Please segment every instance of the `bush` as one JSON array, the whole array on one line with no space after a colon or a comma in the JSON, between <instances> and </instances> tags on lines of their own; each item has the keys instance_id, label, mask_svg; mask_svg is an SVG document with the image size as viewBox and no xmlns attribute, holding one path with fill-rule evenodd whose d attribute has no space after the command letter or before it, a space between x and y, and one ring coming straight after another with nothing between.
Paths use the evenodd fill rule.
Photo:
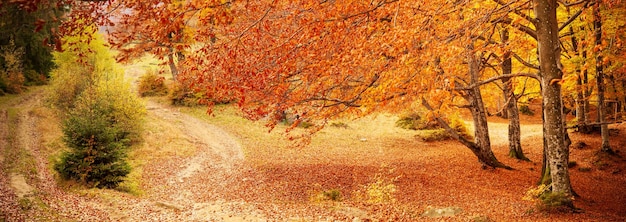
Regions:
<instances>
[{"instance_id":1,"label":"bush","mask_svg":"<svg viewBox=\"0 0 626 222\"><path fill-rule=\"evenodd\" d=\"M109 101L105 100L98 100L98 94L91 90L87 90L77 101L77 105L68 116L63 125L64 141L72 151L63 153L60 162L56 163L54 167L64 179L74 179L90 186L101 188L113 188L123 181L125 176L130 172L130 167L125 160L126 154L131 141L128 138L129 132L123 128L117 122L118 118L114 115L115 113L113 104Z\"/></svg>"},{"instance_id":2,"label":"bush","mask_svg":"<svg viewBox=\"0 0 626 222\"><path fill-rule=\"evenodd\" d=\"M554 192L551 191L551 186L549 185L542 184L537 187L529 189L523 198L525 200L532 201L536 203L536 207L541 211L559 210L563 208L573 209L572 199L562 193Z\"/></svg>"},{"instance_id":3,"label":"bush","mask_svg":"<svg viewBox=\"0 0 626 222\"><path fill-rule=\"evenodd\" d=\"M310 199L315 202L330 201L341 201L342 199L341 191L337 189L332 189L328 190L325 190L318 193L314 196Z\"/></svg>"},{"instance_id":4,"label":"bush","mask_svg":"<svg viewBox=\"0 0 626 222\"><path fill-rule=\"evenodd\" d=\"M138 93L139 91L140 96L144 97L149 96L163 96L169 94L164 82L166 78L158 76L153 70L148 70L147 73L140 77L139 84Z\"/></svg>"},{"instance_id":5,"label":"bush","mask_svg":"<svg viewBox=\"0 0 626 222\"><path fill-rule=\"evenodd\" d=\"M440 128L439 124L435 120L431 119L425 117L427 113L418 111L401 116L399 120L396 121L396 126L404 129L417 130L425 130L436 129Z\"/></svg>"},{"instance_id":6,"label":"bush","mask_svg":"<svg viewBox=\"0 0 626 222\"><path fill-rule=\"evenodd\" d=\"M458 116L454 116L450 121L450 127L456 131L460 136L465 138L469 140L471 140L473 139L473 135L469 130L465 124Z\"/></svg>"},{"instance_id":7,"label":"bush","mask_svg":"<svg viewBox=\"0 0 626 222\"><path fill-rule=\"evenodd\" d=\"M446 129L436 129L432 130L420 130L416 136L418 138L424 142L442 141L450 138L449 134L444 130Z\"/></svg>"},{"instance_id":8,"label":"bush","mask_svg":"<svg viewBox=\"0 0 626 222\"><path fill-rule=\"evenodd\" d=\"M22 61L24 53L23 48L15 45L12 39L8 45L0 47L0 59L2 59L0 65L0 94L8 93L15 94L21 93L24 89L24 85L25 79L23 73L23 66Z\"/></svg>"},{"instance_id":9,"label":"bush","mask_svg":"<svg viewBox=\"0 0 626 222\"><path fill-rule=\"evenodd\" d=\"M520 113L525 115L532 116L534 115L534 112L527 106L529 105L523 105L519 107L519 109Z\"/></svg>"},{"instance_id":10,"label":"bush","mask_svg":"<svg viewBox=\"0 0 626 222\"><path fill-rule=\"evenodd\" d=\"M433 119L425 117L426 115L426 111L420 111L408 114L403 116L396 122L396 126L406 129L418 130L418 134L415 136L423 141L427 142L438 141L446 140L452 138L446 131L445 129L441 127L437 121ZM454 130L462 137L468 139L472 139L472 135L467 128L462 120L458 116L454 115L444 119L444 121L447 121L450 127Z\"/></svg>"},{"instance_id":11,"label":"bush","mask_svg":"<svg viewBox=\"0 0 626 222\"><path fill-rule=\"evenodd\" d=\"M84 36L71 36L63 38L64 46L63 44L64 52L53 52L54 60L57 66L51 73L51 92L49 95L48 100L63 112L68 112L74 105L76 100L87 88L91 87L101 81L108 81L110 79L123 77L124 70L116 63L105 42L101 35L96 32L97 27L86 26L85 33L94 33L93 39L88 42L83 41Z\"/></svg>"},{"instance_id":12,"label":"bush","mask_svg":"<svg viewBox=\"0 0 626 222\"><path fill-rule=\"evenodd\" d=\"M36 72L37 71L30 69L32 70L26 70L23 75L24 75L25 79L25 85L30 86L41 85L45 85L47 82L46 76Z\"/></svg>"},{"instance_id":13,"label":"bush","mask_svg":"<svg viewBox=\"0 0 626 222\"><path fill-rule=\"evenodd\" d=\"M180 106L186 106L190 107L195 106L202 104L201 102L202 94L195 94L190 87L185 85L178 82L174 82L169 88L168 97L173 105Z\"/></svg>"}]
</instances>

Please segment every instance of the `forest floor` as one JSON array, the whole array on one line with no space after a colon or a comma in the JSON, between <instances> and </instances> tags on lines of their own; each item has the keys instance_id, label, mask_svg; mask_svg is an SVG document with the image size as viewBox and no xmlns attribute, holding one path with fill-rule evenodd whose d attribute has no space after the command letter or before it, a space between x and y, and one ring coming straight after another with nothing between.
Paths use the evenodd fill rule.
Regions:
<instances>
[{"instance_id":1,"label":"forest floor","mask_svg":"<svg viewBox=\"0 0 626 222\"><path fill-rule=\"evenodd\" d=\"M0 221L622 221L626 220L626 157L599 155L600 137L596 134L588 135L570 132L573 143L570 157L573 166L570 171L573 188L580 196L575 201L578 212L547 211L537 208L536 203L523 199L527 190L534 188L541 172L542 144L540 118L525 116L522 120L522 145L529 162L508 158L506 119L490 118L493 150L499 160L515 170L483 169L470 151L456 141L422 142L414 137L415 132L394 127L396 116L382 115L345 121L320 131L307 147L296 147L281 134L287 127L281 125L269 133L262 123L251 122L239 117L232 106L219 106L213 115L206 115L206 108L185 108L169 106L162 98L146 99L147 115L143 141L135 147L128 158L134 170L120 188L115 190L88 189L72 183L59 181L51 165L64 149L60 124L56 114L44 104L45 87L37 87L24 95L0 99ZM612 125L611 146L622 156L626 155L626 124ZM429 210L451 211L451 217L431 218L424 213Z\"/></svg>"}]
</instances>

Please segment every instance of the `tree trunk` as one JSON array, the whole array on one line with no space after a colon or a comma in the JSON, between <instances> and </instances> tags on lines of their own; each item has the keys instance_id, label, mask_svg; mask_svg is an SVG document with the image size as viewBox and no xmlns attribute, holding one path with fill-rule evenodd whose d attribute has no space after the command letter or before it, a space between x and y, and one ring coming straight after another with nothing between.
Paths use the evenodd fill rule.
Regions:
<instances>
[{"instance_id":1,"label":"tree trunk","mask_svg":"<svg viewBox=\"0 0 626 222\"><path fill-rule=\"evenodd\" d=\"M604 103L605 98L604 97L605 87L604 80L603 65L603 61L602 50L598 50L596 56L596 73L597 95L598 104L597 107L598 122L600 123L601 129L601 136L602 140L601 149L602 152L613 153L609 143L609 135L608 124L602 124L606 121L605 114L606 116L606 111ZM600 13L600 2L597 2L593 7L595 39L595 48L602 48L602 19Z\"/></svg>"},{"instance_id":2,"label":"tree trunk","mask_svg":"<svg viewBox=\"0 0 626 222\"><path fill-rule=\"evenodd\" d=\"M548 162L547 161L548 157L547 156L547 152L546 148L547 143L545 137L545 132L544 135L543 144L544 146L542 158L542 170L538 185L551 185L552 181L551 178L551 174Z\"/></svg>"},{"instance_id":3,"label":"tree trunk","mask_svg":"<svg viewBox=\"0 0 626 222\"><path fill-rule=\"evenodd\" d=\"M590 118L588 115L590 111L590 103L589 99L591 98L592 91L592 87L589 86L589 81L588 70L584 69L582 74L583 76L583 81L582 83L584 87L582 89L584 94L583 107L585 118L586 123L588 123ZM583 48L582 51L582 59L583 61L587 61L587 50ZM593 127L588 125L585 125L585 133L589 133L593 131ZM581 41L585 41L584 37Z\"/></svg>"},{"instance_id":4,"label":"tree trunk","mask_svg":"<svg viewBox=\"0 0 626 222\"><path fill-rule=\"evenodd\" d=\"M438 117L435 117L439 124L454 138L470 149L478 159L481 164L485 167L498 168L513 169L498 161L491 149L486 113L479 86L465 91L465 95L463 97L468 101L475 128L473 142L461 136L442 119ZM479 81L480 67L480 62L473 50L473 46L470 44L467 49L467 54L470 77L470 84L475 83ZM422 103L426 109L433 111L433 109L426 99L422 98Z\"/></svg>"},{"instance_id":5,"label":"tree trunk","mask_svg":"<svg viewBox=\"0 0 626 222\"><path fill-rule=\"evenodd\" d=\"M173 47L170 47L169 49L170 53L168 55L168 64L170 68L172 76L174 81L177 81L178 71L175 61L174 56L174 51Z\"/></svg>"},{"instance_id":6,"label":"tree trunk","mask_svg":"<svg viewBox=\"0 0 626 222\"><path fill-rule=\"evenodd\" d=\"M442 126L451 137L455 139L471 150L473 154L477 157L479 162L483 165L483 168L489 167L496 168L513 169L505 165L498 161L492 151L490 146L483 146L486 144L490 144L488 133L488 128L483 128L475 127L475 137L475 141L473 142L465 138L460 135L453 129L440 117L436 116L435 118L441 127ZM471 109L473 119L475 126L482 125L478 119L481 119L480 115L476 115L478 109ZM422 103L426 109L432 111L434 110L425 98L422 98ZM486 117L484 111L483 114L484 121L486 124ZM477 145L481 144L482 146Z\"/></svg>"},{"instance_id":7,"label":"tree trunk","mask_svg":"<svg viewBox=\"0 0 626 222\"><path fill-rule=\"evenodd\" d=\"M508 130L509 134L509 156L516 159L530 161L524 154L521 145L521 133L519 117L519 111L517 105L517 98L514 93L512 79L510 78L502 78L503 88L503 92L505 96L505 108L502 110L507 110L506 113L509 120L509 126ZM512 60L509 51L503 57L503 61L501 67L503 75L507 75L512 73ZM507 29L503 28L501 35L501 39L503 43L508 42L509 38L509 34Z\"/></svg>"},{"instance_id":8,"label":"tree trunk","mask_svg":"<svg viewBox=\"0 0 626 222\"><path fill-rule=\"evenodd\" d=\"M544 124L544 133L546 142L545 147L547 155L547 162L549 166L552 183L551 187L553 192L562 194L567 197L571 197L572 193L568 169L569 155L569 147L566 146L565 140L566 132L564 127L561 90L562 71L560 69L560 47L558 35L558 23L556 17L556 9L558 5L556 0L533 0L534 11L536 16L535 24L537 31L537 36L541 78L543 113L545 117Z\"/></svg>"},{"instance_id":9,"label":"tree trunk","mask_svg":"<svg viewBox=\"0 0 626 222\"><path fill-rule=\"evenodd\" d=\"M587 111L586 106L588 99L586 96L586 87L584 82L581 67L582 69L582 64L577 64L575 72L577 76L577 82L576 80L577 89L577 93L575 103L577 124L577 128L578 132L587 133L591 131L590 127L587 124ZM576 36L572 36L571 41L572 49L576 56L582 56L578 47L578 40ZM573 26L570 26L570 32L574 33L574 29Z\"/></svg>"}]
</instances>

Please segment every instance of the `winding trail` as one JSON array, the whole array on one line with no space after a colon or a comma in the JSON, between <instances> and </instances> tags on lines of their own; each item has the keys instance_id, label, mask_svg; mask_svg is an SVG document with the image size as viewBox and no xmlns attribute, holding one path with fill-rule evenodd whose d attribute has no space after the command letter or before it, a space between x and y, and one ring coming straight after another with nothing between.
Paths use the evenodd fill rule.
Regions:
<instances>
[{"instance_id":1,"label":"winding trail","mask_svg":"<svg viewBox=\"0 0 626 222\"><path fill-rule=\"evenodd\" d=\"M144 164L140 188L146 193L138 196L112 190L100 190L96 192L82 189L62 188L58 185L49 158L55 151L44 141L45 127L56 124L58 120L51 120L43 107L44 89L40 88L17 98L0 108L0 167L15 159L12 153L21 152L34 162L30 172L0 172L0 221L65 221L69 220L88 221L263 221L263 215L254 207L242 201L227 201L224 197L237 186L241 179L240 173L244 168L244 153L238 141L221 129L204 121L151 101L147 102L148 117L162 125L179 130L175 136L192 144L194 152L184 157L174 155L162 157ZM157 137L157 144L165 144L171 142ZM173 132L159 132L167 135ZM156 149L160 147L147 147Z\"/></svg>"},{"instance_id":2,"label":"winding trail","mask_svg":"<svg viewBox=\"0 0 626 222\"><path fill-rule=\"evenodd\" d=\"M13 102L2 108L5 117L0 119L0 123L3 127L2 155L10 155L0 158L30 162L23 162L3 163L2 168L6 169L7 164L11 164L13 173L3 172L2 181L10 180L10 189L2 191L0 201L5 208L0 215L7 214L6 221L62 221L66 218L72 218L76 220L87 221L100 220L105 213L105 208L96 201L83 197L77 193L69 192L59 188L50 166L49 157L52 154L43 140L44 135L41 129L49 126L41 122L50 121L50 116L43 109L44 88L37 88L32 91L20 96ZM13 116L8 112L15 112Z\"/></svg>"},{"instance_id":3,"label":"winding trail","mask_svg":"<svg viewBox=\"0 0 626 222\"><path fill-rule=\"evenodd\" d=\"M195 152L191 155L186 157L174 156L157 159L143 165L143 173L145 194L140 197L129 196L119 199L109 201L107 204L111 206L109 212L113 212L109 218L113 221L121 220L128 221L262 221L262 214L252 206L242 201L227 201L224 197L232 188L237 186L240 181L244 158L243 150L237 140L221 129L204 121L149 100L146 107L148 111L148 118L177 129L181 132L178 136L195 146Z\"/></svg>"}]
</instances>

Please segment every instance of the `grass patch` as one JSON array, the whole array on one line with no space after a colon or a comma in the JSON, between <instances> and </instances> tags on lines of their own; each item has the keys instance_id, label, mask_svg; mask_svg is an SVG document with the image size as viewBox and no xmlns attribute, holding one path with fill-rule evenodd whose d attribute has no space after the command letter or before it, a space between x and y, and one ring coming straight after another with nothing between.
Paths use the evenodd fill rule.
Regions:
<instances>
[{"instance_id":1,"label":"grass patch","mask_svg":"<svg viewBox=\"0 0 626 222\"><path fill-rule=\"evenodd\" d=\"M402 129L395 126L398 117L390 114L381 114L362 117L357 119L341 118L332 121L346 123L350 128L336 127L326 127L312 137L310 143L298 148L296 141L289 140L285 132L289 126L278 124L269 132L269 128L265 126L266 122L262 120L254 122L243 118L236 105L226 104L224 105L216 105L213 109L213 113L209 115L206 107L175 107L175 109L217 126L227 132L238 140L243 149L246 160L256 165L260 165L298 162L304 164L312 162L319 163L319 159L315 158L320 153L329 153L333 157L322 161L327 162L339 161L344 158L363 158L367 160L373 160L372 153L376 155L383 154L382 150L395 147L400 142L404 144L418 142L412 139L416 131ZM297 126L290 133L294 135L306 134L308 130ZM167 107L168 101L153 96L152 101L158 101Z\"/></svg>"},{"instance_id":2,"label":"grass patch","mask_svg":"<svg viewBox=\"0 0 626 222\"><path fill-rule=\"evenodd\" d=\"M332 122L330 125L331 127L342 128L346 129L349 128L349 125L343 122Z\"/></svg>"},{"instance_id":3,"label":"grass patch","mask_svg":"<svg viewBox=\"0 0 626 222\"><path fill-rule=\"evenodd\" d=\"M131 149L131 151L127 160L132 169L130 173L126 177L123 182L120 183L116 190L123 192L128 193L135 196L141 196L145 194L145 192L141 186L141 182L143 178L143 169L144 161L145 157L135 155L134 151L139 149L138 145L134 145Z\"/></svg>"},{"instance_id":4,"label":"grass patch","mask_svg":"<svg viewBox=\"0 0 626 222\"><path fill-rule=\"evenodd\" d=\"M417 131L416 137L422 141L425 142L441 141L446 140L450 138L449 134L444 130L446 129L435 129L431 130L421 130Z\"/></svg>"},{"instance_id":5,"label":"grass patch","mask_svg":"<svg viewBox=\"0 0 626 222\"><path fill-rule=\"evenodd\" d=\"M174 156L188 157L196 153L197 147L189 140L181 136L186 134L178 128L169 124L162 124L162 120L150 114L146 118L145 129L142 133L143 143L135 146L134 147L129 155L129 160L141 164L139 161L148 162L163 158L170 158Z\"/></svg>"},{"instance_id":6,"label":"grass patch","mask_svg":"<svg viewBox=\"0 0 626 222\"><path fill-rule=\"evenodd\" d=\"M321 191L315 194L311 199L312 202L318 202L316 203L327 201L333 201L338 202L342 200L342 195L340 190L338 189L329 189L331 190L327 190Z\"/></svg>"}]
</instances>

